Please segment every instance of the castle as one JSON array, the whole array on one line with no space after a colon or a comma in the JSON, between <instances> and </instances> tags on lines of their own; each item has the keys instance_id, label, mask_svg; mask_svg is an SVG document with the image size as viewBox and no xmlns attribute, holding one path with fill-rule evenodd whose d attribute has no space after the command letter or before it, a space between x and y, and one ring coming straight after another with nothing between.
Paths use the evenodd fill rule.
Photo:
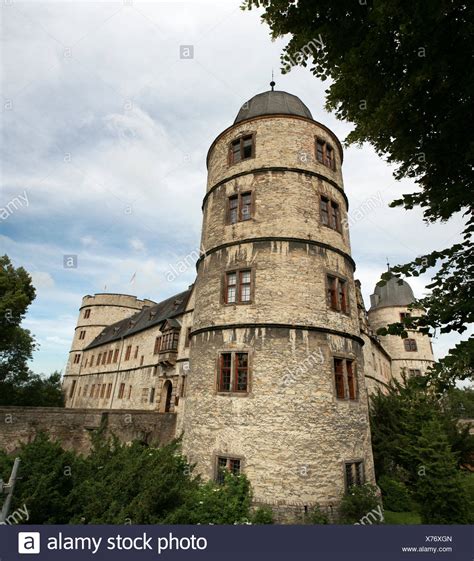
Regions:
<instances>
[{"instance_id":1,"label":"castle","mask_svg":"<svg viewBox=\"0 0 474 561\"><path fill-rule=\"evenodd\" d=\"M368 394L404 372L414 375L425 371L434 360L429 337L413 331L407 339L392 336L376 337L376 330L410 313L407 306L415 300L410 285L393 278L384 286L375 288L370 309L366 312L351 255L348 225L348 202L342 179L343 151L339 140L326 126L314 120L307 106L294 95L273 89L255 96L242 106L233 124L216 137L207 155L208 181L203 203L202 250L196 265L197 280L185 291L159 303L127 295L105 293L83 297L64 381L66 407L111 410L147 410L176 415L176 436L183 434L183 451L204 477L220 480L224 469L247 475L253 487L255 503L270 505L284 517L296 517L316 503L331 513L350 484L375 483L368 412Z\"/></svg>"}]
</instances>

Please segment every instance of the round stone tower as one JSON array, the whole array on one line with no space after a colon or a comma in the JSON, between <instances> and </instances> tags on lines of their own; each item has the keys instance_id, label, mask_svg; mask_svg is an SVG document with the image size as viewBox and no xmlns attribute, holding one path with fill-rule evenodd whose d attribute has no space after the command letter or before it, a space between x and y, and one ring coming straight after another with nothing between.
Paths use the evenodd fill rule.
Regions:
<instances>
[{"instance_id":1,"label":"round stone tower","mask_svg":"<svg viewBox=\"0 0 474 561\"><path fill-rule=\"evenodd\" d=\"M83 297L72 343L63 383L63 387L66 397L66 407L73 397L72 385L80 373L82 363L82 352L102 331L105 327L132 315L138 312L145 306L150 306L156 303L150 300L140 300L130 295L106 293L99 293L92 296L88 295Z\"/></svg>"},{"instance_id":2,"label":"round stone tower","mask_svg":"<svg viewBox=\"0 0 474 561\"><path fill-rule=\"evenodd\" d=\"M418 316L424 312L417 310L409 310L409 305L416 301L413 292L408 283L393 276L385 285L375 287L374 294L371 295L371 307L368 312L368 317L371 328L375 331L390 324L402 321L407 315ZM414 331L409 331L409 337L404 339L394 335L380 336L380 342L391 357L392 363L392 376L400 380L402 371L409 375L425 374L428 368L434 363L434 359L430 336Z\"/></svg>"},{"instance_id":3,"label":"round stone tower","mask_svg":"<svg viewBox=\"0 0 474 561\"><path fill-rule=\"evenodd\" d=\"M366 481L374 483L374 475L357 308L347 218L348 201L344 192L341 169L343 154L339 139L326 127L313 119L309 110L296 96L273 90L255 96L241 108L233 125L222 132L213 142L208 153L208 183L203 205L202 255L198 263L186 409L184 415L184 451L205 477L220 479L224 469L245 473L252 484L255 503L271 505L280 518L297 519L316 503L334 513L346 487Z\"/></svg>"}]
</instances>

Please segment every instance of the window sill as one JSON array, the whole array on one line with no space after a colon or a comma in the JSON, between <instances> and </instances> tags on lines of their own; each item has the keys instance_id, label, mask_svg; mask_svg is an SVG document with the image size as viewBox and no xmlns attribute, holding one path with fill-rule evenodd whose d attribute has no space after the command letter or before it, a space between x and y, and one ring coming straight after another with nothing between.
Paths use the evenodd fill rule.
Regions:
<instances>
[{"instance_id":1,"label":"window sill","mask_svg":"<svg viewBox=\"0 0 474 561\"><path fill-rule=\"evenodd\" d=\"M249 396L250 392L226 392L218 391L214 394L218 396L233 397L245 397Z\"/></svg>"}]
</instances>

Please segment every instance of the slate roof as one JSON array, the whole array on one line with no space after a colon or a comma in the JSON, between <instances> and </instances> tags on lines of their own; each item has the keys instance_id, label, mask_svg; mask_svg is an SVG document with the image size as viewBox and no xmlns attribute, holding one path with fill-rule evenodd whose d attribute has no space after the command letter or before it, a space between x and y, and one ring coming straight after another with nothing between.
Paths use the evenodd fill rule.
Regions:
<instances>
[{"instance_id":1,"label":"slate roof","mask_svg":"<svg viewBox=\"0 0 474 561\"><path fill-rule=\"evenodd\" d=\"M165 321L181 314L185 311L186 306L193 288L192 286L186 291L173 296L153 306L146 307L132 316L119 321L106 327L84 350L88 350L104 344L109 343L142 331L151 327L159 325ZM172 319L170 323L180 325L177 321Z\"/></svg>"},{"instance_id":2,"label":"slate roof","mask_svg":"<svg viewBox=\"0 0 474 561\"><path fill-rule=\"evenodd\" d=\"M313 118L311 113L307 106L296 96L283 91L268 91L254 96L241 107L233 124L235 124L244 120L262 115L281 114L297 115L311 119Z\"/></svg>"},{"instance_id":3,"label":"slate roof","mask_svg":"<svg viewBox=\"0 0 474 561\"><path fill-rule=\"evenodd\" d=\"M374 294L371 295L371 309L393 306L407 306L416 300L409 284L405 281L394 276L383 286L376 286L374 290Z\"/></svg>"}]
</instances>

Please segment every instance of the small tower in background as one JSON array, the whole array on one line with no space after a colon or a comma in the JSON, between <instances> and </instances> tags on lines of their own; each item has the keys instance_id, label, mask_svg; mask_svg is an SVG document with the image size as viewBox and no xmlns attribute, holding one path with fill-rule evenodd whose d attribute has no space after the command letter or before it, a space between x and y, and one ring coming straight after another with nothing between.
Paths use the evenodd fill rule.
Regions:
<instances>
[{"instance_id":1,"label":"small tower in background","mask_svg":"<svg viewBox=\"0 0 474 561\"><path fill-rule=\"evenodd\" d=\"M123 319L131 316L146 306L153 306L155 302L148 300L140 300L130 295L106 293L98 293L93 296L87 295L83 297L67 364L63 382L63 389L65 394L66 406L71 406L70 400L73 396L75 387L83 365L82 352L102 331L105 327Z\"/></svg>"},{"instance_id":2,"label":"small tower in background","mask_svg":"<svg viewBox=\"0 0 474 561\"><path fill-rule=\"evenodd\" d=\"M416 301L409 283L394 276L383 286L376 286L374 292L371 296L371 306L368 312L370 326L375 331L390 324L402 321L407 315L418 316L423 314L422 310L409 310L409 305ZM430 337L415 331L409 331L409 337L405 339L394 335L380 336L380 342L391 357L392 365L392 377L400 380L403 370L408 375L417 375L425 373L434 362L433 352Z\"/></svg>"}]
</instances>

